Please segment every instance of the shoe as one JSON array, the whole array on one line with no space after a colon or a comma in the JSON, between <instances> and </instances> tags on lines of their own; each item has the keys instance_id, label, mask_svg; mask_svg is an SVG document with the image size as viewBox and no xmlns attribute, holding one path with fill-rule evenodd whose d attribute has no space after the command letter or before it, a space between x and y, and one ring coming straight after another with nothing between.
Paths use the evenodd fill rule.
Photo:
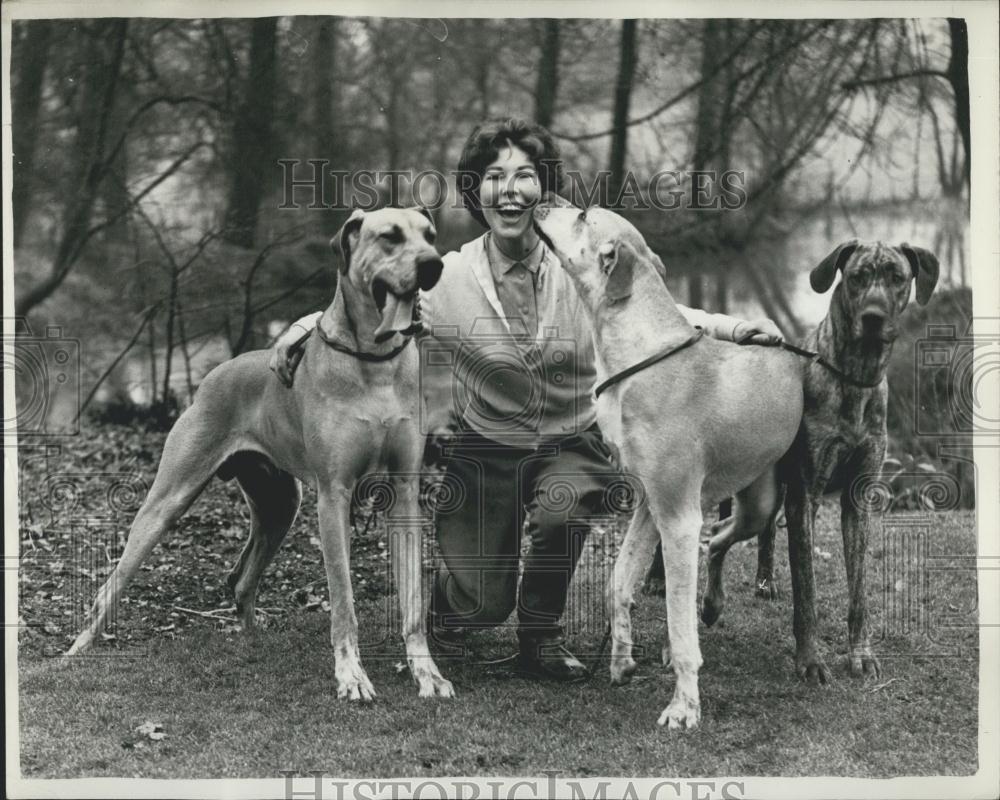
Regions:
<instances>
[{"instance_id":1,"label":"shoe","mask_svg":"<svg viewBox=\"0 0 1000 800\"><path fill-rule=\"evenodd\" d=\"M590 675L589 670L557 639L541 639L524 637L520 639L519 665L521 670L530 674L562 682L572 683L587 679Z\"/></svg>"}]
</instances>

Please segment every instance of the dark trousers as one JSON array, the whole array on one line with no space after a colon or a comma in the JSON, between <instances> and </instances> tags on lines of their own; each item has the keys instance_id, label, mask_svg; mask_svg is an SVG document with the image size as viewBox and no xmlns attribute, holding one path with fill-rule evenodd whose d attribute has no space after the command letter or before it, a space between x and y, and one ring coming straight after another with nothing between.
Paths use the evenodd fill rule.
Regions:
<instances>
[{"instance_id":1,"label":"dark trousers","mask_svg":"<svg viewBox=\"0 0 1000 800\"><path fill-rule=\"evenodd\" d=\"M500 445L466 429L449 449L446 477L453 502L437 510L436 531L444 562L437 571L432 607L442 627L483 628L502 624L517 606L519 635L551 639L561 636L560 619L564 611L569 585L589 527L588 519L608 516L607 487L620 476L596 425L585 431L533 450ZM519 594L517 588L523 524L526 516L530 548L525 558Z\"/></svg>"}]
</instances>

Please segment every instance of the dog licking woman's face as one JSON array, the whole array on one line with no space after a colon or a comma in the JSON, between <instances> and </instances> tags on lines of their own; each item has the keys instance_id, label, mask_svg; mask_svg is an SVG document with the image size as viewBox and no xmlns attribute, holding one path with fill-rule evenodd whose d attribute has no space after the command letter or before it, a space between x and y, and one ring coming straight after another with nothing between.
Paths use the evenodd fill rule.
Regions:
<instances>
[{"instance_id":1,"label":"dog licking woman's face","mask_svg":"<svg viewBox=\"0 0 1000 800\"><path fill-rule=\"evenodd\" d=\"M503 251L513 257L519 257L532 249L537 242L537 236L532 227L533 210L541 198L541 185L535 166L529 154L516 145L507 142L500 148L496 159L484 169L479 192L483 216Z\"/></svg>"}]
</instances>

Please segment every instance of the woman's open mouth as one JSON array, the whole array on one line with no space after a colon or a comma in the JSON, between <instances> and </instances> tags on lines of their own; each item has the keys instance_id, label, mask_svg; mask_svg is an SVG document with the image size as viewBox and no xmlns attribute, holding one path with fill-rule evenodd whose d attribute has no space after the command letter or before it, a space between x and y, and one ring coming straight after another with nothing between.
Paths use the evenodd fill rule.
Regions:
<instances>
[{"instance_id":1,"label":"woman's open mouth","mask_svg":"<svg viewBox=\"0 0 1000 800\"><path fill-rule=\"evenodd\" d=\"M523 206L518 204L504 203L495 209L500 218L506 221L511 222L519 220L526 212L530 211L531 206Z\"/></svg>"}]
</instances>

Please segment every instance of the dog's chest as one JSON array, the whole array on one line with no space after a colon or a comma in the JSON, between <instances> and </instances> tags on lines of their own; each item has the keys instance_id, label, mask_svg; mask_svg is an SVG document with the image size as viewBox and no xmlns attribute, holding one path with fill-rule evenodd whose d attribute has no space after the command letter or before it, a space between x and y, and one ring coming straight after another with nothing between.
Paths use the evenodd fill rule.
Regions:
<instances>
[{"instance_id":1,"label":"dog's chest","mask_svg":"<svg viewBox=\"0 0 1000 800\"><path fill-rule=\"evenodd\" d=\"M807 384L805 410L803 423L812 475L812 480L822 484L825 492L842 489L840 477L859 452L879 445L886 437L885 408L885 395L879 390L836 390L828 383L821 387L831 391L822 394Z\"/></svg>"}]
</instances>

